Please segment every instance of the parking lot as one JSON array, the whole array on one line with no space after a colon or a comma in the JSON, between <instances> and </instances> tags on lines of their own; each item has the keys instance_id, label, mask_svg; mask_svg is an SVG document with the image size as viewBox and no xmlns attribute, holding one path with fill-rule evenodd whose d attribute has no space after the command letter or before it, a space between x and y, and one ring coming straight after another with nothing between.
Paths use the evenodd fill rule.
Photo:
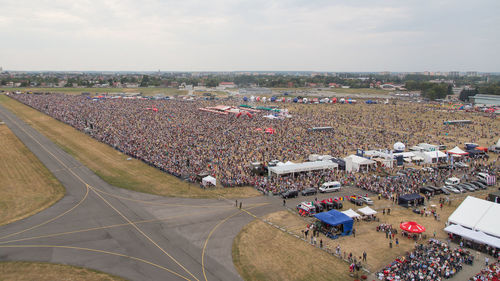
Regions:
<instances>
[{"instance_id":1,"label":"parking lot","mask_svg":"<svg viewBox=\"0 0 500 281\"><path fill-rule=\"evenodd\" d=\"M377 195L373 193L356 187L350 186L343 186L340 191L336 192L324 193L319 193L319 191L316 195L302 196L299 191L299 197L286 199L286 205L291 208L295 208L299 204L304 201L313 201L317 198L319 201L330 198L335 197L348 197L353 195L360 196L364 196L368 195L371 199L376 200ZM354 205L354 204L349 202L345 202L342 210L346 210L350 208L359 207Z\"/></svg>"}]
</instances>

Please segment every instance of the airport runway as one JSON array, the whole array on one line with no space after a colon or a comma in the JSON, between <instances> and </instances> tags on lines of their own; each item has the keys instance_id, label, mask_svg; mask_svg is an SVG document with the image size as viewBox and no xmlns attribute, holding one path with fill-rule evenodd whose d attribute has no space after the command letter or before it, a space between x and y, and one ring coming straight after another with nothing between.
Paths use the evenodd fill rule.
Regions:
<instances>
[{"instance_id":1,"label":"airport runway","mask_svg":"<svg viewBox=\"0 0 500 281\"><path fill-rule=\"evenodd\" d=\"M6 109L0 105L0 118L58 179L66 189L65 197L49 208L29 218L0 227L0 261L39 261L74 265L91 268L123 277L130 280L242 280L232 262L231 250L233 240L243 226L259 216L282 209L280 200L264 196L243 200L243 210L234 207L234 201L210 199L169 198L134 192L114 187L108 184L66 152Z\"/></svg>"}]
</instances>

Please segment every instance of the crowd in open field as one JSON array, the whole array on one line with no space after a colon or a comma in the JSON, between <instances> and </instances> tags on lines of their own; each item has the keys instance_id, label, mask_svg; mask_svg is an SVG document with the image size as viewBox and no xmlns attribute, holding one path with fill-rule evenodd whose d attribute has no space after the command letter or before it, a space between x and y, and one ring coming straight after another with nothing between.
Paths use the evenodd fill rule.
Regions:
<instances>
[{"instance_id":1,"label":"crowd in open field","mask_svg":"<svg viewBox=\"0 0 500 281\"><path fill-rule=\"evenodd\" d=\"M338 157L343 157L358 149L390 148L397 140L411 145L423 142L438 144L453 143L460 144L464 138L468 141L488 140L492 142L500 137L500 122L483 117L472 116L476 125L453 126L443 125L443 120L464 119L464 113L444 110L439 108L417 104L389 105L343 105L335 104L305 105L287 104L292 117L281 120L270 120L262 117L267 113L257 113L251 118L244 116L238 118L234 115L221 115L209 112L202 112L198 108L220 104L237 105L239 101L190 101L182 100L158 101L138 99L108 99L94 100L84 96L15 94L14 98L65 123L87 133L98 140L173 175L195 181L196 175L205 172L212 174L224 186L252 185L263 191L279 192L291 188L300 190L307 187L318 187L323 181L338 180L346 184L355 183L360 187L389 197L392 193L406 192L425 182L433 183L442 182L448 175L446 170L429 173L420 172L396 179L382 178L367 174L354 175L340 171L328 171L304 173L291 177L270 178L253 174L249 166L250 162L258 161L264 164L274 159L282 161L302 161L312 154L327 154ZM310 132L309 127L331 126L336 129L332 131ZM259 129L274 128L274 134L269 134ZM471 168L467 176L471 176L475 168Z\"/></svg>"},{"instance_id":2,"label":"crowd in open field","mask_svg":"<svg viewBox=\"0 0 500 281\"><path fill-rule=\"evenodd\" d=\"M477 274L469 279L469 281L499 281L500 279L500 262L495 262L493 263L488 265L484 268Z\"/></svg>"},{"instance_id":3,"label":"crowd in open field","mask_svg":"<svg viewBox=\"0 0 500 281\"><path fill-rule=\"evenodd\" d=\"M430 239L427 245L420 244L415 246L415 249L403 257L397 259L378 273L379 280L433 280L437 281L453 277L457 272L461 270L464 263L470 263L474 260L471 254L461 249L451 249L447 244L434 239Z\"/></svg>"}]
</instances>

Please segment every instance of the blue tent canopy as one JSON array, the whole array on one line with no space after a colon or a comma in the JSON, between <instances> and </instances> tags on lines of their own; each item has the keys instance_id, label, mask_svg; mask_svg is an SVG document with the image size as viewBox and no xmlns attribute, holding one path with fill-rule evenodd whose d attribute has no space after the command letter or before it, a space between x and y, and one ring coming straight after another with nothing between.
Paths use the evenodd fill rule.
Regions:
<instances>
[{"instance_id":1,"label":"blue tent canopy","mask_svg":"<svg viewBox=\"0 0 500 281\"><path fill-rule=\"evenodd\" d=\"M343 231L342 235L348 235L351 233L353 225L353 219L343 213L336 210L329 210L331 211L319 213L315 215L314 216L322 222L324 223L332 226L343 225Z\"/></svg>"}]
</instances>

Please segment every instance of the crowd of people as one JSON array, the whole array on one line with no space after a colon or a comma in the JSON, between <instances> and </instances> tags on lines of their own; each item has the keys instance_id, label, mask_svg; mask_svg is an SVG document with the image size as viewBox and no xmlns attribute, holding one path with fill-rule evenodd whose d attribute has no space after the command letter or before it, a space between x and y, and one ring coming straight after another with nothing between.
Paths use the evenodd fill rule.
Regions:
<instances>
[{"instance_id":1,"label":"crowd of people","mask_svg":"<svg viewBox=\"0 0 500 281\"><path fill-rule=\"evenodd\" d=\"M312 105L287 104L292 118L270 120L262 117L268 112L255 113L251 116L223 115L199 110L199 108L217 105L223 102L198 100L190 101L177 99L160 101L141 99L94 99L84 96L56 94L46 95L14 94L15 99L72 126L125 153L171 174L195 182L199 173L207 172L216 178L225 187L251 185L262 191L278 193L291 188L299 190L309 187L318 187L322 182L335 180L345 184L355 184L359 187L382 195L388 199L396 193L406 193L416 189L423 183L440 183L449 176L449 171L417 172L396 178L382 177L371 174L353 174L342 171L318 171L298 174L294 176L270 177L253 173L249 163L257 161L263 163L276 159L283 161L304 161L310 154L331 155L337 157L344 157L358 149L386 148L399 141L409 144L424 142L440 144L452 141L459 143L459 136L467 136L469 141L480 139L497 140L500 133L500 124L481 117L474 119L480 126L458 126L451 128L443 124L443 120L464 118L461 112L444 112L439 108L414 104L396 105L334 105L330 104ZM310 132L309 127L334 126L334 131ZM223 101L229 105L238 105L239 101ZM465 176L472 176L475 170L474 165ZM272 134L265 132L264 128L274 128Z\"/></svg>"},{"instance_id":2,"label":"crowd of people","mask_svg":"<svg viewBox=\"0 0 500 281\"><path fill-rule=\"evenodd\" d=\"M488 265L484 268L477 274L469 279L469 281L500 281L500 262L496 262Z\"/></svg>"},{"instance_id":3,"label":"crowd of people","mask_svg":"<svg viewBox=\"0 0 500 281\"><path fill-rule=\"evenodd\" d=\"M453 277L458 272L462 269L462 264L467 263L472 263L473 257L470 253L461 249L451 249L447 244L430 238L428 245L418 244L415 249L403 257L397 259L377 274L379 280L409 280L432 280L437 281Z\"/></svg>"}]
</instances>

